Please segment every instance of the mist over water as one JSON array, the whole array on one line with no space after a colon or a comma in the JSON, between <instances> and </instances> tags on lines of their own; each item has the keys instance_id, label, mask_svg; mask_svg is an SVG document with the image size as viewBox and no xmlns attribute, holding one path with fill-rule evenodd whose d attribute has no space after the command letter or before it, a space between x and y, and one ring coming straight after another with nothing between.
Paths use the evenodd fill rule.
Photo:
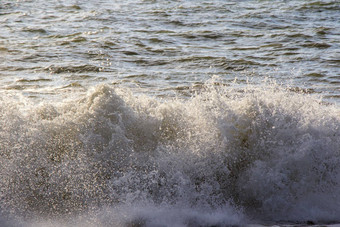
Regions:
<instances>
[{"instance_id":1,"label":"mist over water","mask_svg":"<svg viewBox=\"0 0 340 227\"><path fill-rule=\"evenodd\" d=\"M129 1L21 1L0 1L0 226L245 226L249 224L275 225L292 224L332 224L340 222L340 171L340 129L339 88L340 26L338 14L340 7L339 1Z\"/></svg>"}]
</instances>

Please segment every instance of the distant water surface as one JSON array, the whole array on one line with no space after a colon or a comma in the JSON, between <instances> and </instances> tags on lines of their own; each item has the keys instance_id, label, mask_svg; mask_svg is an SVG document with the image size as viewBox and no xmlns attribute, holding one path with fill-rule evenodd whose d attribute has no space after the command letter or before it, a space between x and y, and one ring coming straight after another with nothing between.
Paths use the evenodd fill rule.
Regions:
<instances>
[{"instance_id":1,"label":"distant water surface","mask_svg":"<svg viewBox=\"0 0 340 227\"><path fill-rule=\"evenodd\" d=\"M84 90L99 83L117 83L134 88L142 89L144 93L162 96L188 93L191 87L205 81L214 75L218 75L228 83L237 77L243 84L246 80L260 84L265 77L273 78L280 83L288 83L312 93L321 93L327 100L338 103L340 94L340 36L339 1L178 1L133 0L121 1L38 1L22 1L1 1L0 12L1 90L20 90L29 96L54 95L64 90Z\"/></svg>"}]
</instances>

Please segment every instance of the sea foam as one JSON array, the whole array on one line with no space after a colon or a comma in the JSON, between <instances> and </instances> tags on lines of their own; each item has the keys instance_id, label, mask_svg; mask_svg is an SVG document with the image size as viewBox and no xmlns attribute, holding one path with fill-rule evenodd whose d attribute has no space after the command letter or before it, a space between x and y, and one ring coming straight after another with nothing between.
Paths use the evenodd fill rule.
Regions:
<instances>
[{"instance_id":1,"label":"sea foam","mask_svg":"<svg viewBox=\"0 0 340 227\"><path fill-rule=\"evenodd\" d=\"M0 108L0 163L1 215L25 223L61 225L120 226L214 226L243 225L247 223L303 223L310 221L317 223L328 223L339 222L340 204L339 190L340 174L340 111L338 106L327 104L306 94L292 92L273 83L267 83L261 86L232 87L220 86L214 82L209 82L191 98L162 100L142 95L135 95L127 89L106 85L96 86L84 96L57 103L42 102L38 105L25 98L2 97Z\"/></svg>"}]
</instances>

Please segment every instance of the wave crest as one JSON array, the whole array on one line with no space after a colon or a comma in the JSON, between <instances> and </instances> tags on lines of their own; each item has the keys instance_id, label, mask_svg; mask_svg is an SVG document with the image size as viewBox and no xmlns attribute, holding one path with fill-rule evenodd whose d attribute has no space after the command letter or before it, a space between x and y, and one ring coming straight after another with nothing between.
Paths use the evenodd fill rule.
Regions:
<instances>
[{"instance_id":1,"label":"wave crest","mask_svg":"<svg viewBox=\"0 0 340 227\"><path fill-rule=\"evenodd\" d=\"M59 216L87 212L107 207L114 209L124 206L129 221L137 213L126 211L126 207L140 206L157 207L164 210L178 208L210 213L228 209L219 223L239 224L247 220L268 221L329 222L340 221L338 217L340 201L338 197L340 138L340 112L337 106L325 105L305 94L293 93L275 84L268 84L261 87L249 86L241 89L234 87L220 87L213 83L208 83L203 91L189 99L159 100L144 96L135 96L125 89L103 85L95 88L85 97L62 103L42 103L38 106L27 101L1 99L0 132L0 162L1 211L19 216ZM144 214L143 219L145 224L158 218ZM158 214L165 217L167 212ZM182 218L183 224L189 219Z\"/></svg>"}]
</instances>

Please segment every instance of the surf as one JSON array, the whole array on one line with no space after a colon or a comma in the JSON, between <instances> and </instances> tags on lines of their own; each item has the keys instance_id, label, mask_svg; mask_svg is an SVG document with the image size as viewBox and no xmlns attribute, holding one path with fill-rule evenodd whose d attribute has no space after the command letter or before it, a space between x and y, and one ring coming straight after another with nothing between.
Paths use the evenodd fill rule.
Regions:
<instances>
[{"instance_id":1,"label":"surf","mask_svg":"<svg viewBox=\"0 0 340 227\"><path fill-rule=\"evenodd\" d=\"M339 222L339 197L340 129L340 111L338 106L324 103L321 99L271 82L265 82L260 86L253 85L241 86L223 86L215 81L208 81L189 98L161 99L144 95L137 95L127 88L105 84L93 87L83 96L71 96L66 100L56 102L42 101L38 104L25 97L3 97L0 101L0 163L1 211L3 218L25 223L80 225L85 222L93 225L106 226L113 223L123 226L136 224L149 226L166 225L188 226L199 224L210 226L242 225L252 223L332 223Z\"/></svg>"}]
</instances>

